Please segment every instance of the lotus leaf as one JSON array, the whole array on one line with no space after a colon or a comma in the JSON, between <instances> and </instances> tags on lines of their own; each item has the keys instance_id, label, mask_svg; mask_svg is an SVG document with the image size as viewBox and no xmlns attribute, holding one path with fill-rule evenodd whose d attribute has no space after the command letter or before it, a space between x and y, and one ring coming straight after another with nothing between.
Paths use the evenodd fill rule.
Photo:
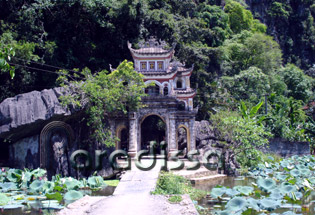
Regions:
<instances>
[{"instance_id":1,"label":"lotus leaf","mask_svg":"<svg viewBox=\"0 0 315 215\"><path fill-rule=\"evenodd\" d=\"M264 170L266 168L264 164L261 163L257 165L258 168Z\"/></svg>"},{"instance_id":2,"label":"lotus leaf","mask_svg":"<svg viewBox=\"0 0 315 215\"><path fill-rule=\"evenodd\" d=\"M259 205L259 200L253 199L254 198L249 198L248 200L247 198L248 206L257 211L261 210L260 209L258 203Z\"/></svg>"},{"instance_id":3,"label":"lotus leaf","mask_svg":"<svg viewBox=\"0 0 315 215\"><path fill-rule=\"evenodd\" d=\"M32 182L29 187L30 187L30 189L36 192L40 192L42 190L45 183L45 181L41 180L36 180Z\"/></svg>"},{"instance_id":4,"label":"lotus leaf","mask_svg":"<svg viewBox=\"0 0 315 215\"><path fill-rule=\"evenodd\" d=\"M271 190L275 188L276 184L276 183L273 179L269 178L263 179L264 178L260 178L257 180L257 184L260 189L266 192L271 192Z\"/></svg>"},{"instance_id":5,"label":"lotus leaf","mask_svg":"<svg viewBox=\"0 0 315 215\"><path fill-rule=\"evenodd\" d=\"M4 205L8 204L8 203L10 200L5 194L1 193L0 194L0 206L4 206Z\"/></svg>"},{"instance_id":6,"label":"lotus leaf","mask_svg":"<svg viewBox=\"0 0 315 215\"><path fill-rule=\"evenodd\" d=\"M273 199L278 200L282 199L284 196L281 192L281 190L277 188L273 190L272 190L270 195L269 198Z\"/></svg>"},{"instance_id":7,"label":"lotus leaf","mask_svg":"<svg viewBox=\"0 0 315 215\"><path fill-rule=\"evenodd\" d=\"M43 169L38 168L36 169L31 172L34 176L36 178L43 177L46 173L47 171Z\"/></svg>"},{"instance_id":8,"label":"lotus leaf","mask_svg":"<svg viewBox=\"0 0 315 215\"><path fill-rule=\"evenodd\" d=\"M294 177L299 177L301 174L300 170L296 169L294 169L290 171L290 174Z\"/></svg>"},{"instance_id":9,"label":"lotus leaf","mask_svg":"<svg viewBox=\"0 0 315 215\"><path fill-rule=\"evenodd\" d=\"M14 182L16 183L20 181L22 177L22 170L16 169L10 169L6 172L6 176L7 178L10 182Z\"/></svg>"},{"instance_id":10,"label":"lotus leaf","mask_svg":"<svg viewBox=\"0 0 315 215\"><path fill-rule=\"evenodd\" d=\"M27 183L31 181L33 174L30 172L23 172L22 175L22 181Z\"/></svg>"},{"instance_id":11,"label":"lotus leaf","mask_svg":"<svg viewBox=\"0 0 315 215\"><path fill-rule=\"evenodd\" d=\"M240 194L240 192L234 189L231 189L229 188L225 190L225 194L231 197L233 197Z\"/></svg>"},{"instance_id":12,"label":"lotus leaf","mask_svg":"<svg viewBox=\"0 0 315 215\"><path fill-rule=\"evenodd\" d=\"M283 183L280 187L281 192L282 194L286 194L291 192L295 192L296 191L296 187L292 185L285 183Z\"/></svg>"},{"instance_id":13,"label":"lotus leaf","mask_svg":"<svg viewBox=\"0 0 315 215\"><path fill-rule=\"evenodd\" d=\"M88 178L88 182L89 186L93 187L91 188L98 187L107 186L104 182L103 178L100 176L93 176Z\"/></svg>"},{"instance_id":14,"label":"lotus leaf","mask_svg":"<svg viewBox=\"0 0 315 215\"><path fill-rule=\"evenodd\" d=\"M254 188L249 186L237 186L233 188L238 191L242 194L247 196L251 194L254 190Z\"/></svg>"},{"instance_id":15,"label":"lotus leaf","mask_svg":"<svg viewBox=\"0 0 315 215\"><path fill-rule=\"evenodd\" d=\"M269 198L264 198L259 201L259 204L261 209L271 211L276 209L280 207L281 205L281 201L277 201L273 199Z\"/></svg>"},{"instance_id":16,"label":"lotus leaf","mask_svg":"<svg viewBox=\"0 0 315 215\"><path fill-rule=\"evenodd\" d=\"M273 173L273 169L265 169L265 173L268 175L272 173Z\"/></svg>"},{"instance_id":17,"label":"lotus leaf","mask_svg":"<svg viewBox=\"0 0 315 215\"><path fill-rule=\"evenodd\" d=\"M64 184L66 185L68 191L70 190L77 189L83 186L82 185L80 182L80 181L77 180L72 178L67 178Z\"/></svg>"},{"instance_id":18,"label":"lotus leaf","mask_svg":"<svg viewBox=\"0 0 315 215\"><path fill-rule=\"evenodd\" d=\"M67 203L71 203L83 197L83 194L81 192L73 190L68 191L66 194L65 192L64 199L66 202Z\"/></svg>"},{"instance_id":19,"label":"lotus leaf","mask_svg":"<svg viewBox=\"0 0 315 215\"><path fill-rule=\"evenodd\" d=\"M309 168L303 164L299 164L295 166L297 167L296 168L300 170L304 170Z\"/></svg>"},{"instance_id":20,"label":"lotus leaf","mask_svg":"<svg viewBox=\"0 0 315 215\"><path fill-rule=\"evenodd\" d=\"M280 160L280 164L283 168L287 168L288 165L289 167L290 163L286 160L282 160L281 162Z\"/></svg>"},{"instance_id":21,"label":"lotus leaf","mask_svg":"<svg viewBox=\"0 0 315 215\"><path fill-rule=\"evenodd\" d=\"M43 186L43 191L46 193L52 192L54 190L55 184L54 182L46 181L45 182Z\"/></svg>"},{"instance_id":22,"label":"lotus leaf","mask_svg":"<svg viewBox=\"0 0 315 215\"><path fill-rule=\"evenodd\" d=\"M247 202L245 198L239 197L235 197L229 201L226 205L226 209L230 211L237 212L237 213L240 212L245 211L247 208Z\"/></svg>"},{"instance_id":23,"label":"lotus leaf","mask_svg":"<svg viewBox=\"0 0 315 215\"><path fill-rule=\"evenodd\" d=\"M220 188L213 188L211 191L210 195L214 198L222 197L225 193L226 192L226 188L224 187Z\"/></svg>"},{"instance_id":24,"label":"lotus leaf","mask_svg":"<svg viewBox=\"0 0 315 215\"><path fill-rule=\"evenodd\" d=\"M312 178L308 178L309 182L314 185L315 185L315 177L310 177Z\"/></svg>"},{"instance_id":25,"label":"lotus leaf","mask_svg":"<svg viewBox=\"0 0 315 215\"><path fill-rule=\"evenodd\" d=\"M17 189L17 185L15 183L11 182L7 182L3 183L0 183L0 187L1 187L3 192L12 191L10 190L15 190Z\"/></svg>"},{"instance_id":26,"label":"lotus leaf","mask_svg":"<svg viewBox=\"0 0 315 215\"><path fill-rule=\"evenodd\" d=\"M304 177L310 177L311 175L311 171L308 169L305 169L301 170L301 175Z\"/></svg>"},{"instance_id":27,"label":"lotus leaf","mask_svg":"<svg viewBox=\"0 0 315 215\"><path fill-rule=\"evenodd\" d=\"M284 181L288 176L284 174L278 173L279 174L275 174L277 175L275 176L277 180L282 181Z\"/></svg>"},{"instance_id":28,"label":"lotus leaf","mask_svg":"<svg viewBox=\"0 0 315 215\"><path fill-rule=\"evenodd\" d=\"M301 200L303 198L303 194L300 192L291 192L290 194L289 192L289 197L294 200L296 201L297 200Z\"/></svg>"},{"instance_id":29,"label":"lotus leaf","mask_svg":"<svg viewBox=\"0 0 315 215\"><path fill-rule=\"evenodd\" d=\"M46 196L48 200L56 200L60 203L61 202L63 198L61 194L57 192L55 193L47 193Z\"/></svg>"}]
</instances>

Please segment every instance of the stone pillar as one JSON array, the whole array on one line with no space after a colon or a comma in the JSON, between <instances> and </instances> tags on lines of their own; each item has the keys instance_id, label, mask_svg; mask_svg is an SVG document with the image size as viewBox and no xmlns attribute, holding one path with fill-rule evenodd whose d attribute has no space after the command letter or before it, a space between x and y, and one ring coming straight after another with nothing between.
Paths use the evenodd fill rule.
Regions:
<instances>
[{"instance_id":1,"label":"stone pillar","mask_svg":"<svg viewBox=\"0 0 315 215\"><path fill-rule=\"evenodd\" d=\"M168 141L169 154L172 153L172 152L177 150L176 135L176 123L175 116L171 115L170 117L169 130L169 143Z\"/></svg>"},{"instance_id":2,"label":"stone pillar","mask_svg":"<svg viewBox=\"0 0 315 215\"><path fill-rule=\"evenodd\" d=\"M137 152L137 118L137 114L136 112L132 112L130 113L129 114L129 149L128 153L131 158L134 158L136 156Z\"/></svg>"},{"instance_id":3,"label":"stone pillar","mask_svg":"<svg viewBox=\"0 0 315 215\"><path fill-rule=\"evenodd\" d=\"M196 144L195 125L194 126L195 122L195 118L191 119L190 119L189 123L190 137L190 150L195 150L196 148Z\"/></svg>"}]
</instances>

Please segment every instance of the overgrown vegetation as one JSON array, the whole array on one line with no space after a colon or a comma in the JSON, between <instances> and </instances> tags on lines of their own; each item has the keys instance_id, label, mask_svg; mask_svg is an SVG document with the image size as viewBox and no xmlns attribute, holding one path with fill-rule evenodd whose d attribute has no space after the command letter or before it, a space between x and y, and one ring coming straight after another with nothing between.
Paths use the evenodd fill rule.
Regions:
<instances>
[{"instance_id":1,"label":"overgrown vegetation","mask_svg":"<svg viewBox=\"0 0 315 215\"><path fill-rule=\"evenodd\" d=\"M92 74L90 70L86 68L79 72L74 77L79 79L78 81L73 79L66 70L62 70L62 74L58 79L66 91L65 95L60 98L63 104L71 108L78 109L84 109L88 116L87 124L93 129L91 137L94 137L97 142L105 144L107 146L114 146L115 142L111 136L107 123L106 117L110 115L125 114L130 110L135 110L141 106L141 97L145 97L144 89L146 85L144 84L143 77L141 74L134 71L133 63L125 60L118 66L116 70L109 73L104 70L94 74Z\"/></svg>"},{"instance_id":2,"label":"overgrown vegetation","mask_svg":"<svg viewBox=\"0 0 315 215\"><path fill-rule=\"evenodd\" d=\"M174 173L170 172L161 172L158 179L155 191L151 192L154 194L159 195L176 195L189 194L190 198L193 200L198 200L205 196L207 192L193 188L191 184L190 185L190 181L181 176L175 175Z\"/></svg>"}]
</instances>

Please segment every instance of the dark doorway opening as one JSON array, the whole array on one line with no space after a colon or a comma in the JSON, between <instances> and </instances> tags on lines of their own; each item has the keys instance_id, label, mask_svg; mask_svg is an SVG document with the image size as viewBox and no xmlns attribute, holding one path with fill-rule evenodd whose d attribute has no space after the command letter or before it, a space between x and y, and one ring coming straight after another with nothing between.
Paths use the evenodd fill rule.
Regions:
<instances>
[{"instance_id":1,"label":"dark doorway opening","mask_svg":"<svg viewBox=\"0 0 315 215\"><path fill-rule=\"evenodd\" d=\"M8 143L4 143L3 141L0 141L0 167L8 166L9 164L9 147Z\"/></svg>"},{"instance_id":2,"label":"dark doorway opening","mask_svg":"<svg viewBox=\"0 0 315 215\"><path fill-rule=\"evenodd\" d=\"M122 150L126 151L127 153L129 150L129 137L128 139L129 135L128 130L125 128L121 130L120 145Z\"/></svg>"},{"instance_id":3,"label":"dark doorway opening","mask_svg":"<svg viewBox=\"0 0 315 215\"><path fill-rule=\"evenodd\" d=\"M177 90L178 89L182 89L183 85L182 86L182 81L181 80L177 80L176 85Z\"/></svg>"},{"instance_id":4,"label":"dark doorway opening","mask_svg":"<svg viewBox=\"0 0 315 215\"><path fill-rule=\"evenodd\" d=\"M149 116L142 122L141 127L141 150L148 149L149 149L150 143L151 141L155 141L157 143L155 148L157 154L160 154L161 150L160 148L160 144L161 142L166 140L166 126L165 122L158 116L156 115L152 115L150 116Z\"/></svg>"}]
</instances>

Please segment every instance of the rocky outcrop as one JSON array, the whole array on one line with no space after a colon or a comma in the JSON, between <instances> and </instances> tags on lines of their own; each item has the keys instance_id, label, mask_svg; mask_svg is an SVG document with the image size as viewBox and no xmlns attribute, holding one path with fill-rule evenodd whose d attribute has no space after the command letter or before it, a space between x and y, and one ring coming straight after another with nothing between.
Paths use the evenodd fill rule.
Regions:
<instances>
[{"instance_id":1,"label":"rocky outcrop","mask_svg":"<svg viewBox=\"0 0 315 215\"><path fill-rule=\"evenodd\" d=\"M211 125L209 121L204 120L199 122L197 121L195 122L196 142L196 146L199 151L200 151L200 159L202 159L206 152L211 151L215 151L220 155L220 162L222 163L222 167L218 169L218 171L222 170L224 174L231 175L236 175L238 174L237 169L239 165L236 160L232 151L228 149L227 145L225 144L220 143L220 141L225 141L220 139L218 133L215 128Z\"/></svg>"},{"instance_id":2,"label":"rocky outcrop","mask_svg":"<svg viewBox=\"0 0 315 215\"><path fill-rule=\"evenodd\" d=\"M44 90L40 92L36 91L28 93L18 95L12 98L8 98L3 101L0 105L0 138L8 138L15 140L37 133L43 126L47 121L54 120L63 120L65 116L69 116L74 112L63 107L58 99L59 96L63 94L62 88L53 88L55 89Z\"/></svg>"}]
</instances>

